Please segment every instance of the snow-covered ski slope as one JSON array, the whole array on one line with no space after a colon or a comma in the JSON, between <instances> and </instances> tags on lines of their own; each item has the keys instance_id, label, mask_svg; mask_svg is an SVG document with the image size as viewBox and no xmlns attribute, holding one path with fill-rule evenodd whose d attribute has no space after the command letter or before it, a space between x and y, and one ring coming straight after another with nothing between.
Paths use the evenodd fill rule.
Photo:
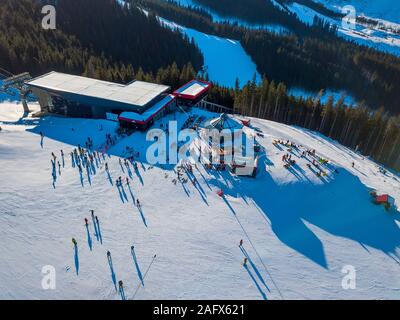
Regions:
<instances>
[{"instance_id":1,"label":"snow-covered ski slope","mask_svg":"<svg viewBox=\"0 0 400 320\"><path fill-rule=\"evenodd\" d=\"M332 97L335 104L338 100L342 99L341 98L343 94L344 96L344 104L348 106L357 104L357 102L353 96L349 95L345 91L331 90L327 89L329 90L324 90L323 94L320 98L321 102L326 104L330 97ZM310 97L314 99L315 99L319 96L319 92L314 92L308 91L297 87L293 87L289 89L289 94L290 94L296 97L302 97L306 99Z\"/></svg>"},{"instance_id":2,"label":"snow-covered ski slope","mask_svg":"<svg viewBox=\"0 0 400 320\"><path fill-rule=\"evenodd\" d=\"M114 181L120 176L129 177L126 166L123 172L118 160L128 145L143 155L148 143L141 132L119 140L95 169L89 181L85 169L81 183L78 170L72 167L69 153L79 144L83 145L89 135L93 139L95 147L104 144L105 134L114 132L118 124L103 120L75 119L52 116L21 119L23 108L20 104L2 103L0 107L0 253L0 299L120 299L112 281L123 281L127 299L219 299L400 299L400 214L371 204L367 186L392 195L400 204L400 178L390 173L382 174L375 163L316 133L268 121L253 119L251 123L265 135L257 140L266 149L265 156L260 159L258 179L238 178L227 172L207 171L202 165L192 171L198 181L198 185L173 183L176 174L172 166L150 166L142 157L136 173L132 166L131 191L124 182L123 192L118 191ZM290 171L283 168L281 158L288 151L282 146L275 147L271 142L276 139L288 139L305 147L315 149L319 155L332 161L326 177L318 178L307 166L307 160L293 155L298 164ZM56 290L42 290L42 268L50 264L56 269ZM342 290L342 267L352 265L356 270L356 290ZM51 151L60 159L61 148L65 154L65 162L53 189L51 173ZM99 219L102 244L97 240L90 214L92 208ZM177 116L180 127L189 115L180 112ZM111 251L113 274L110 270L106 255L107 250ZM142 214L133 203L132 197L141 201ZM78 251L75 255L71 238L76 238ZM132 244L135 248L137 267L131 254ZM238 246L240 239L244 241L245 254ZM105 170L105 160L109 164L110 181ZM249 258L246 269L242 264L246 253ZM215 116L200 110L193 110L208 117ZM86 216L89 220L88 232L83 222ZM40 131L46 136L40 146ZM226 196L221 197L216 194L221 188ZM139 273L144 277L144 287L140 283ZM334 174L333 165L340 172Z\"/></svg>"},{"instance_id":3,"label":"snow-covered ski slope","mask_svg":"<svg viewBox=\"0 0 400 320\"><path fill-rule=\"evenodd\" d=\"M187 28L163 18L159 18L160 23L167 27L179 30L190 38L194 40L204 56L204 68L210 80L227 87L234 87L237 79L242 87L256 76L256 81L259 82L261 78L260 74L257 72L257 68L251 57L247 54L239 41L215 36L200 32L194 29Z\"/></svg>"},{"instance_id":4,"label":"snow-covered ski slope","mask_svg":"<svg viewBox=\"0 0 400 320\"><path fill-rule=\"evenodd\" d=\"M203 70L207 73L209 79L214 82L222 86L234 88L237 79L242 87L248 82L253 80L255 75L258 83L261 78L256 66L249 55L247 54L239 41L226 38L223 38L197 31L197 30L185 27L161 17L158 17L158 21L165 27L180 31L191 39L193 39L203 54L204 60ZM144 14L148 15L148 11L141 9Z\"/></svg>"},{"instance_id":5,"label":"snow-covered ski slope","mask_svg":"<svg viewBox=\"0 0 400 320\"><path fill-rule=\"evenodd\" d=\"M355 29L343 28L340 19L333 19L323 15L308 7L298 3L294 0L293 3L286 6L291 12L296 14L301 21L308 24L312 24L315 15L339 27L339 36L351 41L396 55L400 56L400 36L389 31L381 29L377 27L368 26L357 23ZM396 29L400 29L400 15L399 2L396 0L332 0L314 0L321 3L327 7L340 12L343 7L347 5L351 5L355 8L357 16L365 16L380 21L381 24ZM260 27L275 32L287 33L289 30L283 26L271 25L252 25L251 23L241 20L236 17L222 17L212 10L192 0L180 0L180 5L187 6L201 7L210 13L215 21L229 21L232 23L237 23L246 27L259 29ZM286 10L278 1L272 1L274 5L284 10Z\"/></svg>"},{"instance_id":6,"label":"snow-covered ski slope","mask_svg":"<svg viewBox=\"0 0 400 320\"><path fill-rule=\"evenodd\" d=\"M347 5L353 5L357 10L357 14L368 16L373 18L377 18L389 21L400 24L400 2L396 0L315 0L316 2L320 2L328 7L339 8L343 7Z\"/></svg>"},{"instance_id":7,"label":"snow-covered ski slope","mask_svg":"<svg viewBox=\"0 0 400 320\"><path fill-rule=\"evenodd\" d=\"M378 50L393 54L399 56L400 54L400 35L384 30L382 30L377 27L368 26L358 23L352 28L344 27L341 20L337 19L333 19L325 16L304 5L294 2L288 6L288 7L291 12L296 14L300 20L307 24L312 24L315 16L317 16L333 25L338 25L338 35L348 40L356 42L358 44L372 47ZM400 25L392 23L391 24L392 26L400 29ZM360 14L355 6L357 16ZM381 23L390 24L387 20ZM375 19L379 19L379 17L375 17Z\"/></svg>"}]
</instances>

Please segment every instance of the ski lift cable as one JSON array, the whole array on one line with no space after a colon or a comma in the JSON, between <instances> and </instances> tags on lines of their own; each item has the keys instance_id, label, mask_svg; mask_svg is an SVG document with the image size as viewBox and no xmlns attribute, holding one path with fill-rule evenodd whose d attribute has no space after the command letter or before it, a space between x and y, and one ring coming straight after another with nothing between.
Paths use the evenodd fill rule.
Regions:
<instances>
[{"instance_id":1,"label":"ski lift cable","mask_svg":"<svg viewBox=\"0 0 400 320\"><path fill-rule=\"evenodd\" d=\"M152 266L155 261L155 260L157 257L157 255L154 255L144 275L142 279L143 282L146 279L147 275L149 272ZM135 292L132 297L131 300L134 300L135 298L135 297L142 286L142 283L139 283L135 291Z\"/></svg>"},{"instance_id":2,"label":"ski lift cable","mask_svg":"<svg viewBox=\"0 0 400 320\"><path fill-rule=\"evenodd\" d=\"M15 75L5 69L1 67L0 68L0 76L3 76L5 78L10 77Z\"/></svg>"}]
</instances>

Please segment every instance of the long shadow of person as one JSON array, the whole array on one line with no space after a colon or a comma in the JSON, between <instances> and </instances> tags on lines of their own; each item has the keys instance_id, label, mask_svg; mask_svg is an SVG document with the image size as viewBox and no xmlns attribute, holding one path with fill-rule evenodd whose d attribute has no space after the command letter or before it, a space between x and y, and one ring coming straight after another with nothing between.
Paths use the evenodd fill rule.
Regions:
<instances>
[{"instance_id":1,"label":"long shadow of person","mask_svg":"<svg viewBox=\"0 0 400 320\"><path fill-rule=\"evenodd\" d=\"M88 181L91 186L91 176L89 168L89 166L86 167Z\"/></svg>"},{"instance_id":2,"label":"long shadow of person","mask_svg":"<svg viewBox=\"0 0 400 320\"><path fill-rule=\"evenodd\" d=\"M246 270L256 286L256 287L263 298L263 300L267 300L267 296L266 295L263 291L255 278L249 269L247 265L248 264L243 264L243 266Z\"/></svg>"},{"instance_id":3,"label":"long shadow of person","mask_svg":"<svg viewBox=\"0 0 400 320\"><path fill-rule=\"evenodd\" d=\"M85 226L86 228L88 241L88 245L91 252L92 250L92 240L91 238L89 228L87 223Z\"/></svg>"},{"instance_id":4,"label":"long shadow of person","mask_svg":"<svg viewBox=\"0 0 400 320\"><path fill-rule=\"evenodd\" d=\"M84 187L84 181L83 183L84 180L83 175L81 170L79 171L80 177L81 186Z\"/></svg>"},{"instance_id":5,"label":"long shadow of person","mask_svg":"<svg viewBox=\"0 0 400 320\"><path fill-rule=\"evenodd\" d=\"M75 165L75 160L73 154L71 154L71 164L72 168L75 168L76 164Z\"/></svg>"},{"instance_id":6,"label":"long shadow of person","mask_svg":"<svg viewBox=\"0 0 400 320\"><path fill-rule=\"evenodd\" d=\"M108 169L107 171L106 169L107 173L108 179L111 185L112 187L113 185L113 183L111 175Z\"/></svg>"},{"instance_id":7,"label":"long shadow of person","mask_svg":"<svg viewBox=\"0 0 400 320\"><path fill-rule=\"evenodd\" d=\"M128 189L130 193L133 203L137 202L136 201L136 200L132 191L130 185L128 185Z\"/></svg>"},{"instance_id":8,"label":"long shadow of person","mask_svg":"<svg viewBox=\"0 0 400 320\"><path fill-rule=\"evenodd\" d=\"M100 224L98 217L96 215L95 220L96 218L97 232L98 236L101 244L102 244L102 236Z\"/></svg>"},{"instance_id":9,"label":"long shadow of person","mask_svg":"<svg viewBox=\"0 0 400 320\"><path fill-rule=\"evenodd\" d=\"M114 271L112 259L111 254L108 250L107 255L107 257L111 273L111 276L115 289L116 292L117 290L116 276Z\"/></svg>"},{"instance_id":10,"label":"long shadow of person","mask_svg":"<svg viewBox=\"0 0 400 320\"><path fill-rule=\"evenodd\" d=\"M139 179L140 182L143 186L144 184L144 182L139 170L137 166L138 165L134 166L134 169L135 173Z\"/></svg>"},{"instance_id":11,"label":"long shadow of person","mask_svg":"<svg viewBox=\"0 0 400 320\"><path fill-rule=\"evenodd\" d=\"M128 163L127 162L126 166L128 174L130 179L133 179L133 175Z\"/></svg>"},{"instance_id":12,"label":"long shadow of person","mask_svg":"<svg viewBox=\"0 0 400 320\"><path fill-rule=\"evenodd\" d=\"M99 242L100 241L99 236L98 228L95 217L92 214L92 221L94 228L94 234L96 238L96 240Z\"/></svg>"},{"instance_id":13,"label":"long shadow of person","mask_svg":"<svg viewBox=\"0 0 400 320\"><path fill-rule=\"evenodd\" d=\"M95 174L97 173L96 166L92 160L90 163L90 167L92 171L93 175L97 175Z\"/></svg>"},{"instance_id":14,"label":"long shadow of person","mask_svg":"<svg viewBox=\"0 0 400 320\"><path fill-rule=\"evenodd\" d=\"M142 207L140 206L138 206L138 210L140 214L142 220L145 226L148 227L147 222L143 213Z\"/></svg>"},{"instance_id":15,"label":"long shadow of person","mask_svg":"<svg viewBox=\"0 0 400 320\"><path fill-rule=\"evenodd\" d=\"M121 201L123 202L121 203L125 203L125 201L119 185L117 185L117 187Z\"/></svg>"},{"instance_id":16,"label":"long shadow of person","mask_svg":"<svg viewBox=\"0 0 400 320\"><path fill-rule=\"evenodd\" d=\"M138 263L135 251L134 246L131 247L131 252L133 259L137 272L139 278L141 282L142 286L144 286L144 282L142 274Z\"/></svg>"},{"instance_id":17,"label":"long shadow of person","mask_svg":"<svg viewBox=\"0 0 400 320\"><path fill-rule=\"evenodd\" d=\"M124 198L127 202L129 202L128 198L124 189L123 185L121 185L120 188L121 188L121 192Z\"/></svg>"},{"instance_id":18,"label":"long shadow of person","mask_svg":"<svg viewBox=\"0 0 400 320\"><path fill-rule=\"evenodd\" d=\"M119 281L119 292L122 300L126 300L126 297L123 285L123 282L121 281Z\"/></svg>"},{"instance_id":19,"label":"long shadow of person","mask_svg":"<svg viewBox=\"0 0 400 320\"><path fill-rule=\"evenodd\" d=\"M240 248L245 257L247 258L254 271L259 279L268 291L271 292L268 286L262 276L258 269L251 258L248 254L246 250L243 246L240 246Z\"/></svg>"},{"instance_id":20,"label":"long shadow of person","mask_svg":"<svg viewBox=\"0 0 400 320\"><path fill-rule=\"evenodd\" d=\"M77 244L74 244L74 257L75 265L76 273L78 276L79 272L79 261L78 252L78 248Z\"/></svg>"},{"instance_id":21,"label":"long shadow of person","mask_svg":"<svg viewBox=\"0 0 400 320\"><path fill-rule=\"evenodd\" d=\"M122 164L121 159L119 163L122 171L125 175L125 171Z\"/></svg>"}]
</instances>

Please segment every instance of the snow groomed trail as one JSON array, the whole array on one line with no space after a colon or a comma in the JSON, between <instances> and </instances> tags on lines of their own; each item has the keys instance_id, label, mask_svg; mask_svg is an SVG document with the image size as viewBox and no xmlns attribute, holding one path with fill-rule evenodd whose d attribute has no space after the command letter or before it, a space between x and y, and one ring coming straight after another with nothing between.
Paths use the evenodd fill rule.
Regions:
<instances>
[{"instance_id":1,"label":"snow groomed trail","mask_svg":"<svg viewBox=\"0 0 400 320\"><path fill-rule=\"evenodd\" d=\"M398 211L386 212L384 207L372 205L369 193L370 187L389 194L400 204L400 177L389 172L382 174L375 163L316 133L264 120L252 119L252 125L265 136L256 138L266 152L259 162L258 179L242 178L196 166L191 177L199 183L174 183L178 169L173 165L150 166L143 156L148 145L144 133L135 133L127 137L117 139L107 155L98 157L93 168L83 168L82 179L77 168L72 166L70 152L91 137L94 147L105 145L105 134L113 134L118 124L103 120L75 119L52 116L20 119L24 111L20 104L2 103L0 107L0 231L0 299L122 299L117 284L122 279L126 299L400 299L400 283L398 275L400 265L400 216ZM282 156L288 152L285 146L273 143L275 139L289 140L308 149L315 149L318 155L330 161L326 176L318 177L307 159L293 152L297 164L287 171L282 164ZM56 271L56 290L42 290L42 266L53 265ZM343 267L353 265L356 271L356 290L342 289ZM125 166L123 156L127 156L127 146L140 153L136 168L132 165ZM61 165L61 176L56 166L56 180L53 187L51 156L52 151ZM177 112L176 117L181 127L188 115ZM196 114L211 118L217 116L201 110L192 110ZM94 210L98 223L92 221L90 210ZM120 175L123 182L119 188L115 185ZM107 251L111 253L112 263L107 262ZM174 116L160 120L165 124ZM64 152L64 166L59 150ZM223 189L222 198L216 193ZM70 241L76 239L76 248ZM44 134L42 146L40 132ZM124 182L128 176L129 186Z\"/></svg>"}]
</instances>

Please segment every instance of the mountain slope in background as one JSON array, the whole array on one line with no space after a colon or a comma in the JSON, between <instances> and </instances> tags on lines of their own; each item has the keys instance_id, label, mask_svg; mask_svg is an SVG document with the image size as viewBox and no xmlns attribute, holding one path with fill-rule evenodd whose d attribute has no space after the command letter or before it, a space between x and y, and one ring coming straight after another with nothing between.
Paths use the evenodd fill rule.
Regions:
<instances>
[{"instance_id":1,"label":"mountain slope in background","mask_svg":"<svg viewBox=\"0 0 400 320\"><path fill-rule=\"evenodd\" d=\"M319 2L329 7L339 8L347 5L351 5L355 7L358 15L363 15L371 17L385 20L400 24L400 2L396 0L313 0Z\"/></svg>"}]
</instances>

